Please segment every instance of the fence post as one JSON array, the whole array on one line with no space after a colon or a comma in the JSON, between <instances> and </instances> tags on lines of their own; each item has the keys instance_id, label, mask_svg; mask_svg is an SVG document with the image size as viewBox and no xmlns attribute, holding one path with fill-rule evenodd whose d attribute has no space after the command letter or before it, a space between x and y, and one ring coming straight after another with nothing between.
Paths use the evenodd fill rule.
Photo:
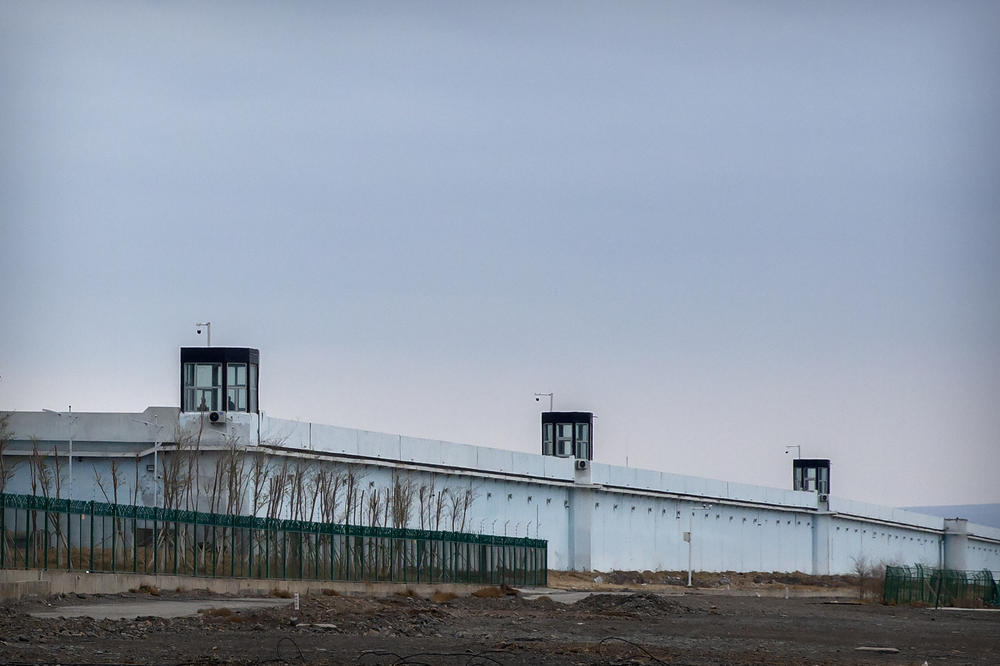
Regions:
<instances>
[{"instance_id":1,"label":"fence post","mask_svg":"<svg viewBox=\"0 0 1000 666\"><path fill-rule=\"evenodd\" d=\"M67 502L67 536L66 538L67 548L68 570L72 571L72 520L70 510L69 502ZM35 527L37 530L37 521ZM48 506L48 501L46 503ZM47 525L46 530L47 532Z\"/></svg>"},{"instance_id":2,"label":"fence post","mask_svg":"<svg viewBox=\"0 0 1000 666\"><path fill-rule=\"evenodd\" d=\"M132 507L132 522L133 542L132 546L133 558L133 573L137 573L137 553L138 549L137 538L137 507L133 505Z\"/></svg>"},{"instance_id":3,"label":"fence post","mask_svg":"<svg viewBox=\"0 0 1000 666\"><path fill-rule=\"evenodd\" d=\"M48 527L49 525L49 504L46 500L46 508L43 517L43 524L46 526L43 534L43 569L48 570L49 533ZM57 555L58 553L58 544L57 546ZM57 567L58 565L58 556L57 558Z\"/></svg>"},{"instance_id":4,"label":"fence post","mask_svg":"<svg viewBox=\"0 0 1000 666\"><path fill-rule=\"evenodd\" d=\"M158 525L159 509L154 506L153 533L153 572L154 574L158 573L158 565L160 545Z\"/></svg>"},{"instance_id":5,"label":"fence post","mask_svg":"<svg viewBox=\"0 0 1000 666\"><path fill-rule=\"evenodd\" d=\"M231 515L230 517L232 525L230 527L230 556L231 566L230 577L235 577L235 560L236 556L235 539L236 522Z\"/></svg>"},{"instance_id":6,"label":"fence post","mask_svg":"<svg viewBox=\"0 0 1000 666\"><path fill-rule=\"evenodd\" d=\"M94 500L90 500L90 548L89 571L94 572L94 527L95 505Z\"/></svg>"},{"instance_id":7,"label":"fence post","mask_svg":"<svg viewBox=\"0 0 1000 666\"><path fill-rule=\"evenodd\" d=\"M37 523L37 517L35 516L33 521L34 511L27 511L26 516L25 551L25 570L29 569L30 544L32 531L31 527L33 522Z\"/></svg>"},{"instance_id":8,"label":"fence post","mask_svg":"<svg viewBox=\"0 0 1000 666\"><path fill-rule=\"evenodd\" d=\"M196 510L192 529L193 539L193 546L192 550L193 556L193 576L198 576L198 558L199 552L198 539L198 522L197 518L198 514Z\"/></svg>"},{"instance_id":9,"label":"fence post","mask_svg":"<svg viewBox=\"0 0 1000 666\"><path fill-rule=\"evenodd\" d=\"M178 557L179 535L179 524L178 517L175 513L174 518L174 537L173 560L174 564L173 571L174 575L178 575Z\"/></svg>"},{"instance_id":10,"label":"fence post","mask_svg":"<svg viewBox=\"0 0 1000 666\"><path fill-rule=\"evenodd\" d=\"M6 562L6 496L4 493L0 493L0 569L5 568Z\"/></svg>"}]
</instances>

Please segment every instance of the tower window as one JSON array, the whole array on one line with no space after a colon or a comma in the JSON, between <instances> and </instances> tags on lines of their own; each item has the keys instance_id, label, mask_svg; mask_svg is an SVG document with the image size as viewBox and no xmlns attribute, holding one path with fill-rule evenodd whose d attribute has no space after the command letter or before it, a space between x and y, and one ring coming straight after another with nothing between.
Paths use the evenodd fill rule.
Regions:
<instances>
[{"instance_id":1,"label":"tower window","mask_svg":"<svg viewBox=\"0 0 1000 666\"><path fill-rule=\"evenodd\" d=\"M257 413L258 392L258 365L252 362L249 366L249 412L253 413Z\"/></svg>"},{"instance_id":2,"label":"tower window","mask_svg":"<svg viewBox=\"0 0 1000 666\"><path fill-rule=\"evenodd\" d=\"M214 411L219 410L220 406L222 387L222 365L217 363L184 363L184 411Z\"/></svg>"},{"instance_id":3,"label":"tower window","mask_svg":"<svg viewBox=\"0 0 1000 666\"><path fill-rule=\"evenodd\" d=\"M226 409L232 411L246 411L247 407L247 365L239 363L229 363L227 366L227 402Z\"/></svg>"},{"instance_id":4,"label":"tower window","mask_svg":"<svg viewBox=\"0 0 1000 666\"><path fill-rule=\"evenodd\" d=\"M562 457L568 457L572 455L573 441L573 423L560 423L556 424L557 434L557 448L556 455Z\"/></svg>"},{"instance_id":5,"label":"tower window","mask_svg":"<svg viewBox=\"0 0 1000 666\"><path fill-rule=\"evenodd\" d=\"M589 424L585 423L575 423L576 430L575 449L574 453L576 458L581 459L589 459Z\"/></svg>"}]
</instances>

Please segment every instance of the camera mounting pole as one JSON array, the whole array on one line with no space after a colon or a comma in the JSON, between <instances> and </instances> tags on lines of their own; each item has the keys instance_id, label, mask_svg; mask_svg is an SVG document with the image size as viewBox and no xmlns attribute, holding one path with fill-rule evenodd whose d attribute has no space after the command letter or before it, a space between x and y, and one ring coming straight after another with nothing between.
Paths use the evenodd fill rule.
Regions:
<instances>
[{"instance_id":1,"label":"camera mounting pole","mask_svg":"<svg viewBox=\"0 0 1000 666\"><path fill-rule=\"evenodd\" d=\"M534 398L535 396L536 401L540 401L540 397L548 397L550 405L549 410L551 413L553 410L553 398L554 394L551 392L547 393L534 393Z\"/></svg>"},{"instance_id":2,"label":"camera mounting pole","mask_svg":"<svg viewBox=\"0 0 1000 666\"><path fill-rule=\"evenodd\" d=\"M196 323L197 333L200 334L201 332L201 327L204 327L206 329L207 339L207 345L205 346L211 347L211 322L205 322L203 323Z\"/></svg>"}]
</instances>

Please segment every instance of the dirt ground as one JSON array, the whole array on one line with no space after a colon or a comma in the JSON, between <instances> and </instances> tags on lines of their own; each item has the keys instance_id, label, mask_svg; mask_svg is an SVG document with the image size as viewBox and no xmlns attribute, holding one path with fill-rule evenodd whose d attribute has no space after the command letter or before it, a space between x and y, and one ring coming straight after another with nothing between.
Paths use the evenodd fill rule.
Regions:
<instances>
[{"instance_id":1,"label":"dirt ground","mask_svg":"<svg viewBox=\"0 0 1000 666\"><path fill-rule=\"evenodd\" d=\"M192 617L97 620L86 618L41 619L29 614L74 605L160 599L207 599L208 593L145 591L113 596L65 597L14 602L0 606L0 662L83 664L153 663L164 665L189 663L386 664L662 664L1000 664L1000 612L977 610L941 610L860 603L843 598L859 589L848 580L832 578L780 582L780 574L717 574L699 581L706 587L692 590L666 579L678 574L553 574L549 587L578 590L572 593L540 591L484 588L469 596L436 595L428 599L402 594L381 600L321 594L301 598L299 612L289 603L264 609L227 609L225 598L213 603L215 609ZM859 647L896 649L891 653L859 651Z\"/></svg>"}]
</instances>

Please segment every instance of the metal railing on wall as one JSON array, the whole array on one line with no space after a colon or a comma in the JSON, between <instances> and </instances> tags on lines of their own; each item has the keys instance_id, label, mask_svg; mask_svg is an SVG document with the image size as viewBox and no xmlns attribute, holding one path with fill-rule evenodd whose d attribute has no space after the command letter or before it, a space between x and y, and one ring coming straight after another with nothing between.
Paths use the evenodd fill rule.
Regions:
<instances>
[{"instance_id":1,"label":"metal railing on wall","mask_svg":"<svg viewBox=\"0 0 1000 666\"><path fill-rule=\"evenodd\" d=\"M0 494L0 568L187 575L191 576L350 581L540 585L547 584L547 540L452 532L348 525L230 515L48 498L30 495Z\"/></svg>"},{"instance_id":2,"label":"metal railing on wall","mask_svg":"<svg viewBox=\"0 0 1000 666\"><path fill-rule=\"evenodd\" d=\"M883 593L883 602L889 604L910 604L971 607L1000 606L1000 589L990 570L974 571L964 571L933 568L916 565L912 567L886 566Z\"/></svg>"}]
</instances>

